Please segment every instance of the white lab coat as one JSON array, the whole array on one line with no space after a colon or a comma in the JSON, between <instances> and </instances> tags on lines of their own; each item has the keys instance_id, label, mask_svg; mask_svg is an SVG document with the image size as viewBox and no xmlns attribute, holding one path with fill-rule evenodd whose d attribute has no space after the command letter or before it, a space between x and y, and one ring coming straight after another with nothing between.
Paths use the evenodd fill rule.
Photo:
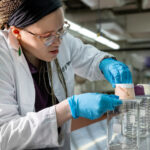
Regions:
<instances>
[{"instance_id":1,"label":"white lab coat","mask_svg":"<svg viewBox=\"0 0 150 150\"><path fill-rule=\"evenodd\" d=\"M35 96L35 90L32 77L27 63L24 55L18 56L18 54L14 47L11 45L8 36L9 31L0 31L0 150L11 150L34 149L38 149L48 147L51 149L64 150L70 150L70 140L69 138L71 121L67 121L62 127L61 133L58 135L58 129L55 108L55 106L50 107L36 113L34 110ZM100 61L106 57L111 57L113 56L98 50L92 46L88 45L84 45L79 39L75 38L68 33L63 39L59 49L58 60L66 81L69 96L72 96L74 92L74 73L84 77L90 80L98 80L103 79L103 76L99 69L99 65ZM61 101L65 99L65 93L61 84L59 80L54 62L51 63L52 66L54 89L55 94L58 100Z\"/></svg>"}]
</instances>

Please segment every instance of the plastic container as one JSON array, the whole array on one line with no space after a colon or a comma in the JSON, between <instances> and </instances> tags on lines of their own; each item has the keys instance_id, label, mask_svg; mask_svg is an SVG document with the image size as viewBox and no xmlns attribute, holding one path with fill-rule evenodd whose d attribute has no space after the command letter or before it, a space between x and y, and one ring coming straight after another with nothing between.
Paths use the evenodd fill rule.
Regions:
<instances>
[{"instance_id":1,"label":"plastic container","mask_svg":"<svg viewBox=\"0 0 150 150\"><path fill-rule=\"evenodd\" d=\"M140 109L139 111L140 105L140 100L137 101L136 99L132 100L124 100L122 105L118 106L115 111L111 111L107 112L107 137L108 135L107 142L107 150L139 150L139 145L140 141L139 134L139 117Z\"/></svg>"},{"instance_id":2,"label":"plastic container","mask_svg":"<svg viewBox=\"0 0 150 150\"><path fill-rule=\"evenodd\" d=\"M135 96L144 96L145 94L144 90L144 86L142 85L136 85L134 86Z\"/></svg>"},{"instance_id":3,"label":"plastic container","mask_svg":"<svg viewBox=\"0 0 150 150\"><path fill-rule=\"evenodd\" d=\"M140 138L145 138L147 135L148 137L150 125L150 96L136 96L136 99L139 100L140 100L140 109L139 107L140 111L139 118L140 123L138 124L140 124L139 129L140 131L139 132Z\"/></svg>"},{"instance_id":4,"label":"plastic container","mask_svg":"<svg viewBox=\"0 0 150 150\"><path fill-rule=\"evenodd\" d=\"M134 85L135 84L116 84L115 93L115 95L118 95L120 99L125 100L130 99L134 99L135 98Z\"/></svg>"},{"instance_id":5,"label":"plastic container","mask_svg":"<svg viewBox=\"0 0 150 150\"><path fill-rule=\"evenodd\" d=\"M150 95L150 84L136 84L144 87L144 91L145 95Z\"/></svg>"},{"instance_id":6,"label":"plastic container","mask_svg":"<svg viewBox=\"0 0 150 150\"><path fill-rule=\"evenodd\" d=\"M144 89L144 95L139 96L135 96L137 97L135 98L142 99L142 101L140 105L140 137L145 137L149 134L148 131L149 129L150 131L150 84L138 84L134 87L139 87L137 88L141 87L139 88L143 87L143 89L140 89L140 92L138 91L139 90L135 91L136 95L140 95L139 93L142 93ZM136 88L134 89L136 90Z\"/></svg>"}]
</instances>

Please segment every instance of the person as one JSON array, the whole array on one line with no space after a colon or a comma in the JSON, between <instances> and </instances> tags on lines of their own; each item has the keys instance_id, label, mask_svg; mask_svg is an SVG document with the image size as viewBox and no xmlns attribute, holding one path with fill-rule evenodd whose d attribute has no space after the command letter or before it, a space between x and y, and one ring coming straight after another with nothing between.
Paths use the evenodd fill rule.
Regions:
<instances>
[{"instance_id":1,"label":"person","mask_svg":"<svg viewBox=\"0 0 150 150\"><path fill-rule=\"evenodd\" d=\"M75 118L82 117L90 119L96 119L100 117L108 110L114 110L114 108L123 103L117 96L98 93L86 93L78 95L74 95L74 73L90 80L98 80L107 79L112 85L114 88L116 83L132 83L132 78L129 69L126 65L119 61L112 55L101 51L90 45L83 44L81 40L74 37L67 32L69 28L69 24L65 21L63 13L62 5L60 0L4 0L0 1L0 24L1 28L0 33L0 146L1 150L43 149L64 150L70 150L70 133L71 117Z\"/></svg>"}]
</instances>

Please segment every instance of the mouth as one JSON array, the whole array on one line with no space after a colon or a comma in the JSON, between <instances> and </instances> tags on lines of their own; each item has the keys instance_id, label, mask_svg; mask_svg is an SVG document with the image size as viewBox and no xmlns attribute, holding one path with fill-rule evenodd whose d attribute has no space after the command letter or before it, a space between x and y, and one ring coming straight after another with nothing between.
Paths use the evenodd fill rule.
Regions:
<instances>
[{"instance_id":1,"label":"mouth","mask_svg":"<svg viewBox=\"0 0 150 150\"><path fill-rule=\"evenodd\" d=\"M59 50L58 52L58 49L54 50L48 52L54 55L58 54Z\"/></svg>"}]
</instances>

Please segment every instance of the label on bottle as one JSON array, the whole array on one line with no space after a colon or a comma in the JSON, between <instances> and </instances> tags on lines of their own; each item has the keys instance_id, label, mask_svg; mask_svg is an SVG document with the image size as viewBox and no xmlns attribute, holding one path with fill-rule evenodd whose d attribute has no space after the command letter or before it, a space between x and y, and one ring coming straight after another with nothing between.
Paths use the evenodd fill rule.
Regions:
<instances>
[{"instance_id":1,"label":"label on bottle","mask_svg":"<svg viewBox=\"0 0 150 150\"><path fill-rule=\"evenodd\" d=\"M121 133L121 124L115 124L114 123L113 128L114 133Z\"/></svg>"},{"instance_id":2,"label":"label on bottle","mask_svg":"<svg viewBox=\"0 0 150 150\"><path fill-rule=\"evenodd\" d=\"M140 117L145 117L145 110L140 110Z\"/></svg>"},{"instance_id":3,"label":"label on bottle","mask_svg":"<svg viewBox=\"0 0 150 150\"><path fill-rule=\"evenodd\" d=\"M130 123L133 123L134 125L135 121L135 117L136 116L132 115L130 117Z\"/></svg>"}]
</instances>

